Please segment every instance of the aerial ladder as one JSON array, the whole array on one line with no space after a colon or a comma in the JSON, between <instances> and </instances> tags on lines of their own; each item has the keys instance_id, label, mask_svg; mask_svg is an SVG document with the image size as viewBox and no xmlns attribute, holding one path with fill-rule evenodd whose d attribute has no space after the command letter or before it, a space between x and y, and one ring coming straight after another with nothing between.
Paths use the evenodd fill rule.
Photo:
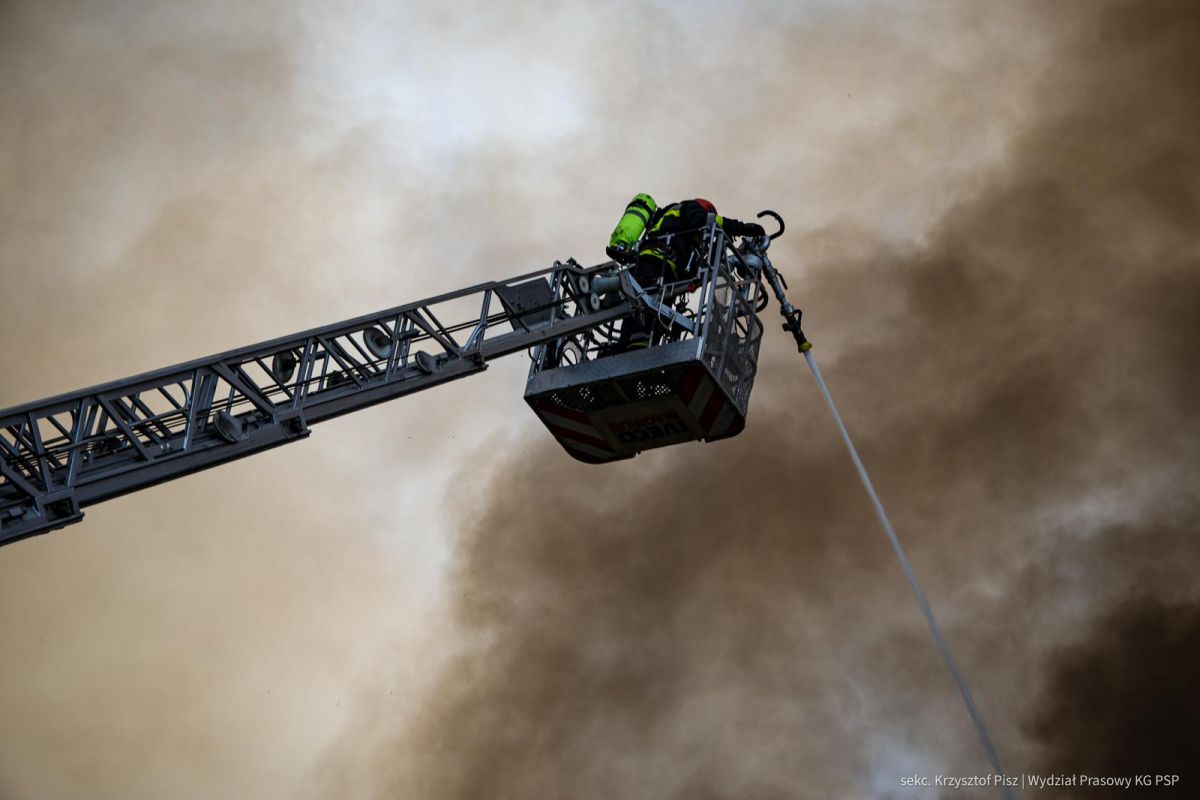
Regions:
<instances>
[{"instance_id":1,"label":"aerial ladder","mask_svg":"<svg viewBox=\"0 0 1200 800\"><path fill-rule=\"evenodd\" d=\"M615 260L585 269L573 259L506 280L483 283L436 297L0 411L0 546L80 521L87 506L307 437L313 424L484 371L495 358L528 350L532 363L524 397L569 455L594 464L632 457L643 450L688 441L725 439L743 430L762 331L758 316L767 303L765 280L781 293L780 279L765 254L772 239L783 233L783 219L767 211L780 225L776 234L744 240L736 247L711 215L703 229L677 233L698 243L686 281L643 287ZM655 318L656 346L618 353L621 323L634 316ZM784 314L801 343L798 310Z\"/></svg>"}]
</instances>

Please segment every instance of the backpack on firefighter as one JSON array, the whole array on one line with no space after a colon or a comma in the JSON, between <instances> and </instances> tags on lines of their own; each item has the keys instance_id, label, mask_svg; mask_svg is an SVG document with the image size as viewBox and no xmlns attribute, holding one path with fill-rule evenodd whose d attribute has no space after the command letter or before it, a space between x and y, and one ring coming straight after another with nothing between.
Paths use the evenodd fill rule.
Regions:
<instances>
[{"instance_id":1,"label":"backpack on firefighter","mask_svg":"<svg viewBox=\"0 0 1200 800\"><path fill-rule=\"evenodd\" d=\"M642 193L635 196L626 207L624 212L611 236L606 252L609 257L621 264L629 264L637 258L637 244L647 227L652 217L658 209L655 201L650 195Z\"/></svg>"}]
</instances>

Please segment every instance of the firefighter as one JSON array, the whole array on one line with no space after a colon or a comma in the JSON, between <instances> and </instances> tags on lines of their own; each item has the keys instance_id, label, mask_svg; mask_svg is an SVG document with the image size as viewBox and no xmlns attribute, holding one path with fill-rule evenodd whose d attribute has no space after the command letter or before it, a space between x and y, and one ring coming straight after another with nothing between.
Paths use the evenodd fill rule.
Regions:
<instances>
[{"instance_id":1,"label":"firefighter","mask_svg":"<svg viewBox=\"0 0 1200 800\"><path fill-rule=\"evenodd\" d=\"M715 215L716 224L730 236L763 236L766 232L761 225L719 216L713 202L702 198L679 202L658 208L650 218L641 247L631 273L640 286L648 288L660 283L681 281L695 276L697 272L697 249L701 243L700 230L706 224L709 214ZM660 338L664 330L651 319L639 320L632 317L623 323L617 351L650 346L653 340Z\"/></svg>"}]
</instances>

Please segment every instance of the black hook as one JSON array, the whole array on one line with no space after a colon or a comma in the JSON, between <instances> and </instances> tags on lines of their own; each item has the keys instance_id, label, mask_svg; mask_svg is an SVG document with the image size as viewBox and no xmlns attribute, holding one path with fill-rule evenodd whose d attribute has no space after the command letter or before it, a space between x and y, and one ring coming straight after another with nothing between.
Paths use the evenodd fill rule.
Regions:
<instances>
[{"instance_id":1,"label":"black hook","mask_svg":"<svg viewBox=\"0 0 1200 800\"><path fill-rule=\"evenodd\" d=\"M779 230L775 233L770 235L769 237L772 241L783 234L785 229L785 225L781 216L776 212L769 210L765 210L758 213L756 217L761 218L765 216L771 216L779 225Z\"/></svg>"}]
</instances>

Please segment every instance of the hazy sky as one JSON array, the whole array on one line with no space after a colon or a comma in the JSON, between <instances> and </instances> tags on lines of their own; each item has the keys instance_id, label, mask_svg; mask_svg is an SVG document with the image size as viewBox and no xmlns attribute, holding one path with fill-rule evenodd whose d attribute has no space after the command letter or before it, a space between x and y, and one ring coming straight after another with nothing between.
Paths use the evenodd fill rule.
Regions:
<instances>
[{"instance_id":1,"label":"hazy sky","mask_svg":"<svg viewBox=\"0 0 1200 800\"><path fill-rule=\"evenodd\" d=\"M1187 2L544 2L8 3L0 3L0 400L3 407L574 258L594 264L627 198L645 190L664 202L703 194L734 218L774 207L790 225L773 252L808 320L807 328L1012 772L1182 770L1197 748L1199 620L1196 602L1200 231L1197 20ZM83 524L0 549L0 798L937 797L899 786L908 773L982 774L987 765L816 394L771 310L747 433L726 443L681 446L602 469L575 464L556 447L520 399L528 360L516 355L474 378L319 425L306 441L91 508Z\"/></svg>"}]
</instances>

